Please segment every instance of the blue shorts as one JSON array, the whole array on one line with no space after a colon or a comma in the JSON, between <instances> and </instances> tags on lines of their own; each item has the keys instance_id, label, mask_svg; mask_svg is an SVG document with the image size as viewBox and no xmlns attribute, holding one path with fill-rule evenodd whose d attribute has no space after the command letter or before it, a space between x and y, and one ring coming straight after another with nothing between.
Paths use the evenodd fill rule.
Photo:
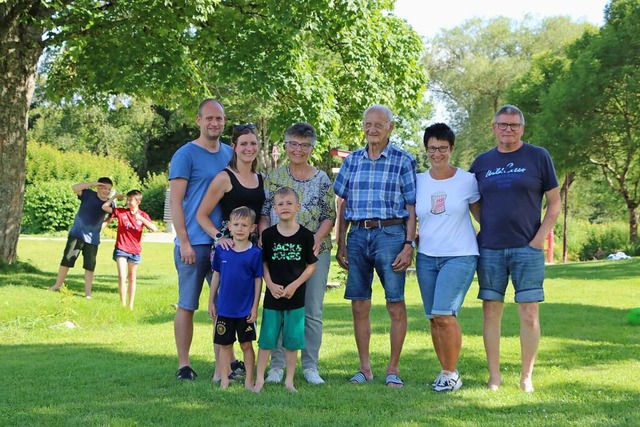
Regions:
<instances>
[{"instance_id":1,"label":"blue shorts","mask_svg":"<svg viewBox=\"0 0 640 427\"><path fill-rule=\"evenodd\" d=\"M194 245L192 247L196 255L196 264L187 264L181 261L179 246L174 245L174 262L178 275L178 282L179 294L178 307L187 310L194 311L198 309L200 297L205 279L210 283L212 273L210 259L211 245Z\"/></svg>"},{"instance_id":2,"label":"blue shorts","mask_svg":"<svg viewBox=\"0 0 640 427\"><path fill-rule=\"evenodd\" d=\"M349 264L348 274L344 298L350 300L370 300L372 296L372 285L375 269L385 291L386 302L399 302L404 300L405 272L393 272L392 263L404 247L406 236L404 223L380 228L366 228L352 225L347 235L347 253Z\"/></svg>"},{"instance_id":3,"label":"blue shorts","mask_svg":"<svg viewBox=\"0 0 640 427\"><path fill-rule=\"evenodd\" d=\"M537 249L528 245L524 247L503 249L491 249L483 248L479 249L480 256L478 262L479 300L504 301L507 284L510 276L515 290L515 302L519 303L532 302L539 302L544 300L543 284L544 278L544 254L542 249Z\"/></svg>"},{"instance_id":4,"label":"blue shorts","mask_svg":"<svg viewBox=\"0 0 640 427\"><path fill-rule=\"evenodd\" d=\"M283 310L263 309L262 321L260 327L260 335L257 346L261 349L273 349L278 347L278 339L282 331L282 347L288 351L301 350L305 348L305 336L304 332L305 320L305 307L291 310Z\"/></svg>"},{"instance_id":5,"label":"blue shorts","mask_svg":"<svg viewBox=\"0 0 640 427\"><path fill-rule=\"evenodd\" d=\"M128 263L139 264L141 261L141 255L139 254L132 254L121 250L116 248L113 253L113 260L116 261L116 258L121 257L127 258L126 259Z\"/></svg>"},{"instance_id":6,"label":"blue shorts","mask_svg":"<svg viewBox=\"0 0 640 427\"><path fill-rule=\"evenodd\" d=\"M474 276L477 263L477 256L434 257L418 253L416 259L416 274L422 297L426 317L432 320L434 315L457 316Z\"/></svg>"}]
</instances>

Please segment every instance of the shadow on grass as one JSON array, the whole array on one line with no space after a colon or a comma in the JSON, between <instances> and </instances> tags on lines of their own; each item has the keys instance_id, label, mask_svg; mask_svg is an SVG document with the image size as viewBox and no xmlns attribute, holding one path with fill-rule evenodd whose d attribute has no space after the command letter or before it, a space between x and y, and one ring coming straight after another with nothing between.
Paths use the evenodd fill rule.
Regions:
<instances>
[{"instance_id":1,"label":"shadow on grass","mask_svg":"<svg viewBox=\"0 0 640 427\"><path fill-rule=\"evenodd\" d=\"M323 360L326 385L321 387L308 385L302 380L300 372L296 372L297 394L288 393L282 386L268 384L261 395L250 393L237 384L226 391L220 390L209 381L211 362L198 359L192 360L194 369L201 374L195 382L179 382L174 378L175 357L148 355L92 345L60 344L56 345L22 345L0 346L0 363L11 376L5 376L3 386L7 391L0 400L0 411L4 425L210 425L219 422L229 425L299 425L304 417L304 425L480 425L512 425L514 416L524 417L536 425L563 424L586 425L602 424L629 425L637 420L638 410L634 403L640 399L639 392L615 388L615 381L606 385L558 384L531 397L509 389L493 394L483 391L483 381L473 375L465 376L465 388L456 395L433 393L424 379L425 370L404 372L407 387L403 390L386 390L383 376L379 375L369 384L358 386L346 384L345 369L350 370L351 354L339 354ZM424 359L424 354L417 352L404 356ZM426 363L436 366L432 356ZM573 348L576 354L583 349Z\"/></svg>"},{"instance_id":2,"label":"shadow on grass","mask_svg":"<svg viewBox=\"0 0 640 427\"><path fill-rule=\"evenodd\" d=\"M11 265L0 263L0 287L5 286L19 286L36 288L41 289L47 289L55 283L58 274L43 271L34 266L29 263L19 261ZM118 293L118 278L117 273L111 274L95 274L92 288L92 292L109 293ZM78 295L84 296L84 270L77 266L75 269L71 269L64 282L69 291ZM138 277L138 285L151 286L160 281L161 276L145 274L144 277ZM117 270L114 265L114 272Z\"/></svg>"}]
</instances>

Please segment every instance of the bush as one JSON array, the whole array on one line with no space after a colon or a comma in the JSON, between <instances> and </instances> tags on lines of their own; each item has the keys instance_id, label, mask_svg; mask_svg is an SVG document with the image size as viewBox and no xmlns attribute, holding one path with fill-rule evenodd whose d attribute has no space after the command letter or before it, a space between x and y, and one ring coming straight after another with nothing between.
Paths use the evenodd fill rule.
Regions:
<instances>
[{"instance_id":1,"label":"bush","mask_svg":"<svg viewBox=\"0 0 640 427\"><path fill-rule=\"evenodd\" d=\"M602 223L600 224L594 224L591 226L586 239L580 250L580 260L584 260L604 259L609 254L625 250L629 244L628 237L628 230L620 224L616 223Z\"/></svg>"},{"instance_id":2,"label":"bush","mask_svg":"<svg viewBox=\"0 0 640 427\"><path fill-rule=\"evenodd\" d=\"M69 151L63 152L52 147L33 142L27 144L26 180L24 206L22 222L22 232L35 234L60 232L70 229L79 205L79 200L71 188L74 184L82 182L94 182L103 175L109 177L113 180L116 191L125 193L135 188L140 189L142 186L136 173L127 163L121 160L92 154Z\"/></svg>"},{"instance_id":3,"label":"bush","mask_svg":"<svg viewBox=\"0 0 640 427\"><path fill-rule=\"evenodd\" d=\"M164 220L164 213L166 193L168 186L168 175L164 173L157 174L149 173L144 181L143 188L143 199L141 209L148 213L151 218L155 220Z\"/></svg>"},{"instance_id":4,"label":"bush","mask_svg":"<svg viewBox=\"0 0 640 427\"><path fill-rule=\"evenodd\" d=\"M23 217L22 218L22 232L33 234L52 233L69 230L72 226L75 214L80 204L79 200L71 188L75 182L69 181L49 181L28 185L25 191Z\"/></svg>"},{"instance_id":5,"label":"bush","mask_svg":"<svg viewBox=\"0 0 640 427\"><path fill-rule=\"evenodd\" d=\"M26 177L26 186L49 181L69 181L73 184L80 182L95 182L99 177L106 176L111 178L117 191L125 193L135 188L141 188L141 184L137 175L130 165L123 160L101 156L89 153L82 153L71 151L63 152L52 147L34 142L29 142L27 146Z\"/></svg>"}]
</instances>

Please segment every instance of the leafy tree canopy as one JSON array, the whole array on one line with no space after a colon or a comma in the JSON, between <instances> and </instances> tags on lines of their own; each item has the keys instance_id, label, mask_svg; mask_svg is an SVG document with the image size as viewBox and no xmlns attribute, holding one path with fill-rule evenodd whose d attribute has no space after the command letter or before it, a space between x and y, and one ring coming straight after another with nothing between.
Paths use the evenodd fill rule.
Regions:
<instances>
[{"instance_id":1,"label":"leafy tree canopy","mask_svg":"<svg viewBox=\"0 0 640 427\"><path fill-rule=\"evenodd\" d=\"M458 133L454 161L468 165L477 154L495 145L490 125L496 110L508 102L507 91L514 82L528 71L534 58L540 55L562 52L565 46L577 39L589 25L573 23L568 17L554 17L536 21L528 16L521 22L502 17L485 20L478 18L468 20L456 28L443 31L429 41L424 61L429 79L429 89L447 108L451 123Z\"/></svg>"}]
</instances>

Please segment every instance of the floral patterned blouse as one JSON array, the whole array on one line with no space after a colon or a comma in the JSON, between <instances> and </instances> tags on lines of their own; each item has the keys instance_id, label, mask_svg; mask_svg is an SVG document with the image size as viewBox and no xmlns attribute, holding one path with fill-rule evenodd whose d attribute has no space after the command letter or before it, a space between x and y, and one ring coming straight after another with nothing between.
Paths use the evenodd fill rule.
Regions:
<instances>
[{"instance_id":1,"label":"floral patterned blouse","mask_svg":"<svg viewBox=\"0 0 640 427\"><path fill-rule=\"evenodd\" d=\"M275 225L279 220L272 207L273 201L273 195L277 189L287 186L293 188L300 198L301 209L296 216L298 223L315 233L321 222L328 219L335 221L336 217L335 198L332 182L324 171L318 170L314 176L306 180L297 180L292 176L288 164L270 172L265 179L264 188L266 197L261 214L270 217L270 225ZM321 252L330 251L332 246L330 232L323 240L321 246Z\"/></svg>"}]
</instances>

